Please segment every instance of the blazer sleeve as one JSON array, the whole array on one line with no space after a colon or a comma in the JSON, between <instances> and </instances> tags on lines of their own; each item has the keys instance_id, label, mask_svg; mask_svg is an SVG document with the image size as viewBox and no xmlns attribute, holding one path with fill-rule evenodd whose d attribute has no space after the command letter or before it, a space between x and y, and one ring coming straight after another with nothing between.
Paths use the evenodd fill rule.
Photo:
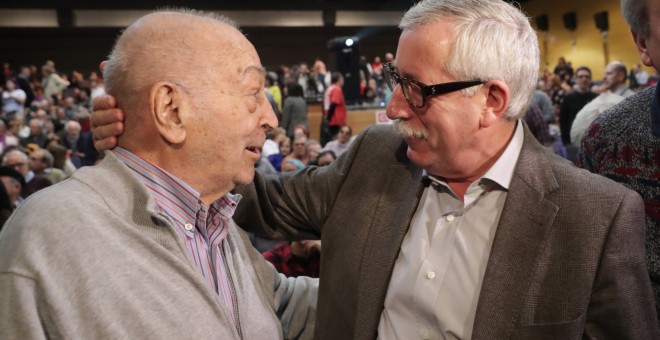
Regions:
<instances>
[{"instance_id":1,"label":"blazer sleeve","mask_svg":"<svg viewBox=\"0 0 660 340\"><path fill-rule=\"evenodd\" d=\"M249 237L241 231L241 236L245 245L245 250L255 270L258 279L265 294L281 324L284 339L312 339L314 332L319 280L303 276L297 277L289 277L277 272L271 263L266 261L262 255L249 245Z\"/></svg>"},{"instance_id":2,"label":"blazer sleeve","mask_svg":"<svg viewBox=\"0 0 660 340\"><path fill-rule=\"evenodd\" d=\"M589 305L585 328L585 337L591 339L660 339L660 333L658 329L658 321L649 279L645 263L645 247L639 245L644 245L646 241L645 234L646 230L644 206L641 197L633 191L627 191L618 209L609 231L594 284L592 296Z\"/></svg>"},{"instance_id":3,"label":"blazer sleeve","mask_svg":"<svg viewBox=\"0 0 660 340\"><path fill-rule=\"evenodd\" d=\"M324 224L331 212L337 196L341 187L352 168L363 143L369 137L370 127L359 135L346 152L341 155L337 160L328 166L322 167L311 166L294 173L289 173L270 175L265 176L257 171L253 183L239 187L234 191L242 196L233 219L245 230L261 236L278 239L301 240L319 238Z\"/></svg>"}]
</instances>

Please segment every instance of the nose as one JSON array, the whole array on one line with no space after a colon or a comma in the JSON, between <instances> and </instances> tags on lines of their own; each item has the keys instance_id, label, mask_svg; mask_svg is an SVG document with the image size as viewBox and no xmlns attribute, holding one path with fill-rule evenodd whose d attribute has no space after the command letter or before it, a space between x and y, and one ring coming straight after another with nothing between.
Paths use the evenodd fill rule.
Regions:
<instances>
[{"instance_id":1,"label":"nose","mask_svg":"<svg viewBox=\"0 0 660 340\"><path fill-rule=\"evenodd\" d=\"M276 115L272 107L264 95L265 104L261 105L265 108L261 111L261 115L259 123L262 128L267 132L277 127L278 125L278 120Z\"/></svg>"},{"instance_id":2,"label":"nose","mask_svg":"<svg viewBox=\"0 0 660 340\"><path fill-rule=\"evenodd\" d=\"M401 86L394 87L394 89L389 103L386 108L386 113L388 117L393 120L400 119L405 120L411 118L414 114L414 112L408 103L404 96Z\"/></svg>"}]
</instances>

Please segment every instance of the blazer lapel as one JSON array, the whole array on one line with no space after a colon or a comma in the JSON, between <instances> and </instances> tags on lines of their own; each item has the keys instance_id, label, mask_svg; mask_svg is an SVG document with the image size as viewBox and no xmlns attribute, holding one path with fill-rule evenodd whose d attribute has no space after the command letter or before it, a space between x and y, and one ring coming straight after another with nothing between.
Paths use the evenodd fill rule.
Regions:
<instances>
[{"instance_id":1,"label":"blazer lapel","mask_svg":"<svg viewBox=\"0 0 660 340\"><path fill-rule=\"evenodd\" d=\"M411 220L416 209L424 186L422 182L422 169L411 164L402 164L390 166L380 197L369 232L369 238L366 243L360 277L354 339L375 339L392 271Z\"/></svg>"},{"instance_id":2,"label":"blazer lapel","mask_svg":"<svg viewBox=\"0 0 660 340\"><path fill-rule=\"evenodd\" d=\"M525 126L525 134L523 146L496 233L487 266L479 298L473 329L472 339L507 339L516 323L530 282L535 272L539 255L543 249L558 210L557 206L545 198L547 194L558 188L550 163L542 147Z\"/></svg>"}]
</instances>

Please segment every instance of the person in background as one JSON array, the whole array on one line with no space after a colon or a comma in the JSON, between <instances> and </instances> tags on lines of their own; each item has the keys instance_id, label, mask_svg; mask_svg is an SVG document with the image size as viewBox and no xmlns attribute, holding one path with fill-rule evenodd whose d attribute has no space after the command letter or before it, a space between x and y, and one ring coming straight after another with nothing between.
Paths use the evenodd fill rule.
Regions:
<instances>
[{"instance_id":1,"label":"person in background","mask_svg":"<svg viewBox=\"0 0 660 340\"><path fill-rule=\"evenodd\" d=\"M54 161L54 157L48 150L39 148L31 152L28 158L28 166L32 172L36 175L42 175L49 179L52 184L56 184L64 180L68 177L63 170L53 167Z\"/></svg>"},{"instance_id":2,"label":"person in background","mask_svg":"<svg viewBox=\"0 0 660 340\"><path fill-rule=\"evenodd\" d=\"M660 93L656 84L626 99L598 116L586 131L582 140L577 164L590 171L614 180L639 193L644 198L646 230L646 263L655 298L656 313L660 316L660 176L660 164L656 158L660 150ZM632 32L632 37L644 65L654 68L656 72L660 71L660 25L660 2L649 0L621 0L621 11ZM628 289L629 293L636 291Z\"/></svg>"},{"instance_id":3,"label":"person in background","mask_svg":"<svg viewBox=\"0 0 660 340\"><path fill-rule=\"evenodd\" d=\"M333 151L336 156L338 157L342 154L349 148L351 140L352 134L352 128L349 126L342 126L339 130L336 139L327 143L322 150L325 151Z\"/></svg>"},{"instance_id":4,"label":"person in background","mask_svg":"<svg viewBox=\"0 0 660 340\"><path fill-rule=\"evenodd\" d=\"M304 168L306 166L300 160L293 158L285 158L282 163L281 168L281 172L284 173L289 172L293 172Z\"/></svg>"},{"instance_id":5,"label":"person in background","mask_svg":"<svg viewBox=\"0 0 660 340\"><path fill-rule=\"evenodd\" d=\"M21 201L27 198L36 192L52 185L52 182L45 176L36 174L29 168L28 164L29 158L24 152L15 149L5 153L2 160L2 166L11 167L23 176L24 182L21 189L21 193L19 201Z\"/></svg>"},{"instance_id":6,"label":"person in background","mask_svg":"<svg viewBox=\"0 0 660 340\"><path fill-rule=\"evenodd\" d=\"M291 153L291 139L285 136L279 143L279 153L270 155L270 156L266 157L273 167L275 169L279 172L281 170L282 164L283 159Z\"/></svg>"},{"instance_id":7,"label":"person in background","mask_svg":"<svg viewBox=\"0 0 660 340\"><path fill-rule=\"evenodd\" d=\"M559 120L560 132L563 144L567 151L567 158L575 163L578 145L572 143L571 138L571 128L578 113L581 109L599 95L591 91L591 69L585 66L580 66L576 71L576 86L575 90L565 95L564 99L560 107Z\"/></svg>"},{"instance_id":8,"label":"person in background","mask_svg":"<svg viewBox=\"0 0 660 340\"><path fill-rule=\"evenodd\" d=\"M323 106L323 116L321 130L321 145L323 146L332 139L335 138L341 126L346 125L346 116L347 112L342 87L344 83L344 79L342 74L338 72L333 72L331 76L331 84L326 91L324 95Z\"/></svg>"},{"instance_id":9,"label":"person in background","mask_svg":"<svg viewBox=\"0 0 660 340\"><path fill-rule=\"evenodd\" d=\"M23 176L11 167L2 166L0 169L0 180L2 181L2 185L0 185L0 231L3 227L3 226L17 206L20 199L20 193L24 184L24 180Z\"/></svg>"},{"instance_id":10,"label":"person in background","mask_svg":"<svg viewBox=\"0 0 660 340\"><path fill-rule=\"evenodd\" d=\"M19 113L23 113L24 104L26 100L27 96L24 90L17 88L15 83L10 79L5 82L5 87L2 93L2 118L12 119L15 114Z\"/></svg>"},{"instance_id":11,"label":"person in background","mask_svg":"<svg viewBox=\"0 0 660 340\"><path fill-rule=\"evenodd\" d=\"M321 241L317 240L305 240L301 241L293 241L277 245L273 248L263 253L264 258L272 264L278 272L283 274L288 277L309 276L307 277L318 278L320 269Z\"/></svg>"},{"instance_id":12,"label":"person in background","mask_svg":"<svg viewBox=\"0 0 660 340\"><path fill-rule=\"evenodd\" d=\"M288 90L288 97L285 98L281 125L287 132L287 136L293 139L294 133L294 127L301 125L308 129L309 129L308 120L308 113L307 104L303 96L303 88L297 83L292 83L287 86Z\"/></svg>"},{"instance_id":13,"label":"person in background","mask_svg":"<svg viewBox=\"0 0 660 340\"><path fill-rule=\"evenodd\" d=\"M305 147L308 160L307 166L308 165L315 165L317 161L319 154L321 150L321 146L319 142L315 140L308 140Z\"/></svg>"},{"instance_id":14,"label":"person in background","mask_svg":"<svg viewBox=\"0 0 660 340\"><path fill-rule=\"evenodd\" d=\"M322 151L319 155L317 162L317 165L321 167L329 165L337 159L337 158L334 152L330 150L325 150L327 151Z\"/></svg>"},{"instance_id":15,"label":"person in background","mask_svg":"<svg viewBox=\"0 0 660 340\"><path fill-rule=\"evenodd\" d=\"M304 167L309 161L309 157L307 154L307 147L306 149L308 139L304 136L300 136L295 139L293 143L292 152L284 157L282 164L282 170L284 167L284 163L289 159L295 159L301 162Z\"/></svg>"}]
</instances>

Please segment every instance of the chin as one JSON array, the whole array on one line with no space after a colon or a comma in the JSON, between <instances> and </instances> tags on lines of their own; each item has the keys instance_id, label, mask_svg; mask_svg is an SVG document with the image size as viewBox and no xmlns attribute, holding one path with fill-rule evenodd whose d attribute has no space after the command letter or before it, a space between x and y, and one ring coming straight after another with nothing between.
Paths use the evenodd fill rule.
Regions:
<instances>
[{"instance_id":1,"label":"chin","mask_svg":"<svg viewBox=\"0 0 660 340\"><path fill-rule=\"evenodd\" d=\"M254 168L253 166L248 169L246 169L236 176L234 182L237 185L242 185L249 184L253 181L255 172Z\"/></svg>"}]
</instances>

